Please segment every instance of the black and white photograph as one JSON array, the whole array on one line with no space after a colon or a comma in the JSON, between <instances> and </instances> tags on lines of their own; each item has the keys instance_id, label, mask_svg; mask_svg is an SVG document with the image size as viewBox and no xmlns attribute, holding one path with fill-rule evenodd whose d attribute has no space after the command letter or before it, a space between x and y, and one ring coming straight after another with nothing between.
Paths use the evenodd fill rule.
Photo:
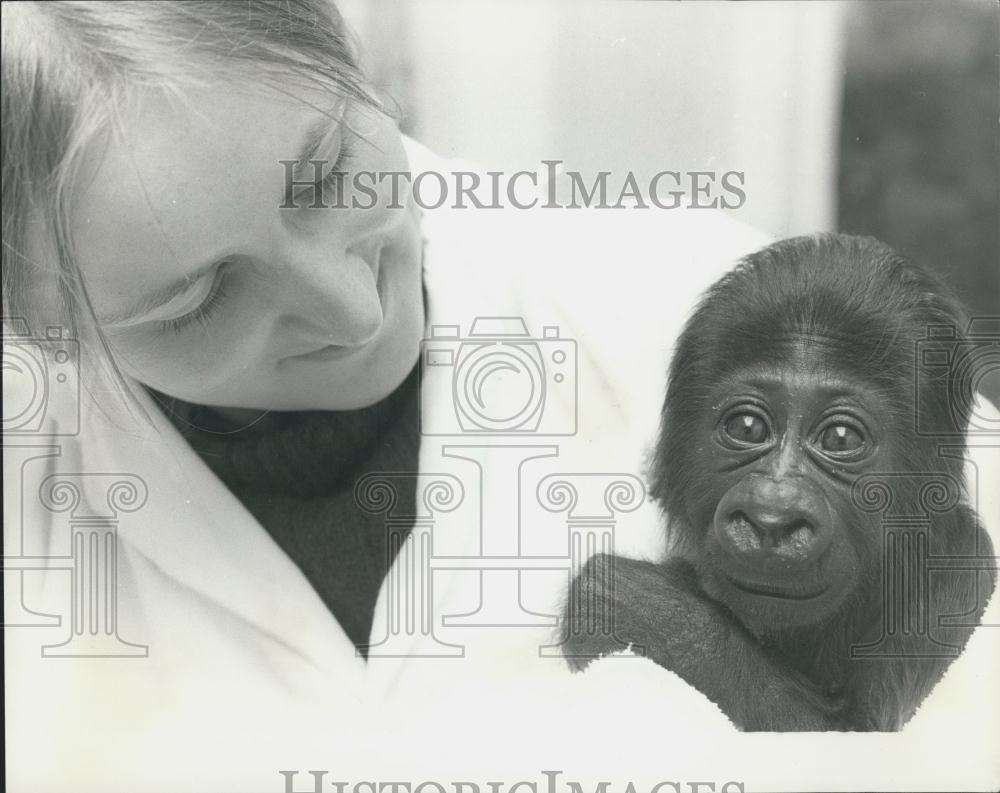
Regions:
<instances>
[{"instance_id":1,"label":"black and white photograph","mask_svg":"<svg viewBox=\"0 0 1000 793\"><path fill-rule=\"evenodd\" d=\"M2 330L4 789L16 793L766 793L781 791L994 791L1000 789L1000 2L982 0L2 0Z\"/></svg>"}]
</instances>

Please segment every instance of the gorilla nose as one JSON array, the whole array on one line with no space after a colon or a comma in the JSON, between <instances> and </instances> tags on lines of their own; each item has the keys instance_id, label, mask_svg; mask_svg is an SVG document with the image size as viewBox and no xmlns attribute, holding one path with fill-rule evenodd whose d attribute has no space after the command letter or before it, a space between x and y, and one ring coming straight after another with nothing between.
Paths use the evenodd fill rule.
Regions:
<instances>
[{"instance_id":1,"label":"gorilla nose","mask_svg":"<svg viewBox=\"0 0 1000 793\"><path fill-rule=\"evenodd\" d=\"M741 551L748 552L763 550L779 556L794 558L806 556L816 539L815 527L807 520L776 514L757 514L753 518L738 510L730 516L726 529L735 546Z\"/></svg>"},{"instance_id":2,"label":"gorilla nose","mask_svg":"<svg viewBox=\"0 0 1000 793\"><path fill-rule=\"evenodd\" d=\"M722 498L716 510L714 527L721 544L737 557L750 558L769 558L791 562L808 562L818 557L829 544L832 526L826 501L818 487L806 478L782 479L777 480L753 475L741 481Z\"/></svg>"}]
</instances>

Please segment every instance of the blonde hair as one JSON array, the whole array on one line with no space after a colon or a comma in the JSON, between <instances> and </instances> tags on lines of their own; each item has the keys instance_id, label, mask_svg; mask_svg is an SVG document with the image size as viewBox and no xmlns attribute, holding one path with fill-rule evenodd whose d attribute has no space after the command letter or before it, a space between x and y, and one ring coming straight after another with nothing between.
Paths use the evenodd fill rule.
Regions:
<instances>
[{"instance_id":1,"label":"blonde hair","mask_svg":"<svg viewBox=\"0 0 1000 793\"><path fill-rule=\"evenodd\" d=\"M84 149L112 124L117 110L133 90L152 87L163 89L183 100L183 86L223 81L260 84L285 93L296 86L321 86L372 106L378 103L365 89L351 40L332 0L180 0L172 2L5 2L2 29L2 287L4 320L23 317L31 325L34 312L30 295L40 270L54 274L59 290L60 320L122 385L123 381L97 322L74 256L68 221L69 195Z\"/></svg>"}]
</instances>

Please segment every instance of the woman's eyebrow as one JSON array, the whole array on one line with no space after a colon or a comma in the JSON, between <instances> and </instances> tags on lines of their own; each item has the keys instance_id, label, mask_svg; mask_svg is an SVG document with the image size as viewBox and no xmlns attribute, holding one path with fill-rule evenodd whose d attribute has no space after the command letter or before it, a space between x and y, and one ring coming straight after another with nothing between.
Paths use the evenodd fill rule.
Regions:
<instances>
[{"instance_id":1,"label":"woman's eyebrow","mask_svg":"<svg viewBox=\"0 0 1000 793\"><path fill-rule=\"evenodd\" d=\"M185 292L195 283L213 271L219 263L214 261L199 268L187 276L156 291L144 297L132 307L99 318L101 325L112 325L121 324L141 316L166 303Z\"/></svg>"}]
</instances>

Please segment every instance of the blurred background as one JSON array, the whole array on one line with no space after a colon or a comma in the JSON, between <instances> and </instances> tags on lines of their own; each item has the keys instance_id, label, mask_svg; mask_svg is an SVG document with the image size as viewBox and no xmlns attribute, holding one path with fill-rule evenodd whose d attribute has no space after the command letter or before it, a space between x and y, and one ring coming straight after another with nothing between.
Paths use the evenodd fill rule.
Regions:
<instances>
[{"instance_id":1,"label":"blurred background","mask_svg":"<svg viewBox=\"0 0 1000 793\"><path fill-rule=\"evenodd\" d=\"M820 2L673 3L585 0L337 0L355 33L370 77L397 106L404 130L441 155L459 157L496 170L535 169L541 159L559 159L584 174L634 172L641 182L660 170L744 170L747 201L737 216L778 237L826 229L874 235L935 270L954 288L974 314L1000 316L1000 11L996 0L871 0ZM993 401L1000 402L1000 371L982 384Z\"/></svg>"}]
</instances>

